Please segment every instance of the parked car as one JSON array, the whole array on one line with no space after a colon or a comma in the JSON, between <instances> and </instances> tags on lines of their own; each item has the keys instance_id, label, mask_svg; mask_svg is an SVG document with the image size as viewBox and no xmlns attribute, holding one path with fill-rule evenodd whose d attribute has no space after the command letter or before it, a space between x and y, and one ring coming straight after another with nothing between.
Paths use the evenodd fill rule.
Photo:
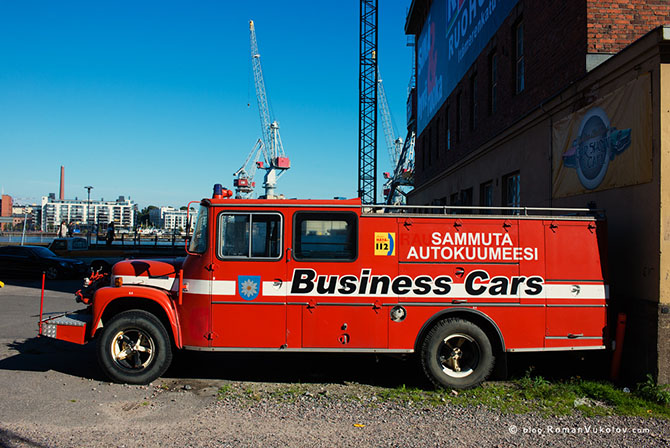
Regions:
<instances>
[{"instance_id":1,"label":"parked car","mask_svg":"<svg viewBox=\"0 0 670 448\"><path fill-rule=\"evenodd\" d=\"M52 280L58 278L75 277L82 276L87 273L88 268L87 264L82 261L59 257L50 250L44 247L38 246L5 246L0 248L0 273L4 275L17 276L23 276L38 275L42 272L45 272L47 278Z\"/></svg>"},{"instance_id":2,"label":"parked car","mask_svg":"<svg viewBox=\"0 0 670 448\"><path fill-rule=\"evenodd\" d=\"M86 238L80 237L69 237L65 238L56 238L49 244L48 249L62 256L61 252L80 251L84 251L89 249L88 243Z\"/></svg>"}]
</instances>

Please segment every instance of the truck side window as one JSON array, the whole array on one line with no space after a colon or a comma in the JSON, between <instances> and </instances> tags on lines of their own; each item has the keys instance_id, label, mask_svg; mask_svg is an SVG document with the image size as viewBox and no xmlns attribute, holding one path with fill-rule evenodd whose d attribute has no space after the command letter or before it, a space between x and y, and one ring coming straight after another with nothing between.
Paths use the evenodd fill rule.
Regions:
<instances>
[{"instance_id":1,"label":"truck side window","mask_svg":"<svg viewBox=\"0 0 670 448\"><path fill-rule=\"evenodd\" d=\"M197 217L192 239L190 240L189 251L195 253L204 253L207 248L207 228L208 208L202 205L201 204Z\"/></svg>"},{"instance_id":2,"label":"truck side window","mask_svg":"<svg viewBox=\"0 0 670 448\"><path fill-rule=\"evenodd\" d=\"M305 213L299 212L295 214L294 227L294 259L299 260L326 260L349 261L355 260L357 256L357 218L354 213L346 212L315 212Z\"/></svg>"},{"instance_id":3,"label":"truck side window","mask_svg":"<svg viewBox=\"0 0 670 448\"><path fill-rule=\"evenodd\" d=\"M265 213L221 213L219 217L219 258L277 259L281 257L282 250L281 239L281 215Z\"/></svg>"}]
</instances>

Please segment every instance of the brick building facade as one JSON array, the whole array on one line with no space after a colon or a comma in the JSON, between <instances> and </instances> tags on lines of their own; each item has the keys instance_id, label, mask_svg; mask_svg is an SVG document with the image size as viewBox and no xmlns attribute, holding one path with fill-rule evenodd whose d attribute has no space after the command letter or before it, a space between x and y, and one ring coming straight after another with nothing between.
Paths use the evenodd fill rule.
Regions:
<instances>
[{"instance_id":1,"label":"brick building facade","mask_svg":"<svg viewBox=\"0 0 670 448\"><path fill-rule=\"evenodd\" d=\"M2 194L0 198L0 217L5 218L11 218L12 214L13 206L13 201L11 196ZM4 219L3 222L0 222L0 230L5 230L9 222L4 222Z\"/></svg>"},{"instance_id":2,"label":"brick building facade","mask_svg":"<svg viewBox=\"0 0 670 448\"><path fill-rule=\"evenodd\" d=\"M542 103L584 76L589 71L654 28L670 22L670 2L663 0L641 1L615 1L575 0L567 2L555 0L543 2L519 1L501 26L424 130L418 134L416 146L415 181L417 186L437 175L533 110L542 107ZM406 31L410 34L418 34L433 2L415 0L408 18ZM523 27L524 88L519 92L516 85L515 29L520 23ZM493 65L496 65L495 96L492 92L492 79ZM448 205L450 199L439 198Z\"/></svg>"},{"instance_id":3,"label":"brick building facade","mask_svg":"<svg viewBox=\"0 0 670 448\"><path fill-rule=\"evenodd\" d=\"M471 0L414 0L406 21L406 32L417 37L417 140L415 152L415 187L407 201L416 204L581 207L595 205L606 210L609 230L608 244L611 281L611 310L628 312L624 365L632 379L650 372L667 384L670 380L670 257L670 212L662 207L670 201L670 179L664 179L664 167L670 164L670 109L670 41L670 2L655 0L645 1ZM619 168L636 173L631 179L614 179L613 165L624 163L609 154L602 174L608 176L610 184L591 189L581 186L565 193L563 179L577 176L564 166L567 152L558 144L574 145L585 135L579 128L581 118L617 100L617 106L607 106L623 117L632 98L643 98L644 123L634 126L617 122L611 110L605 118L608 136L631 132L637 139L624 154L640 153L636 163ZM444 36L443 48L432 39ZM487 20L496 25L487 32ZM442 81L444 92L434 88Z\"/></svg>"}]
</instances>

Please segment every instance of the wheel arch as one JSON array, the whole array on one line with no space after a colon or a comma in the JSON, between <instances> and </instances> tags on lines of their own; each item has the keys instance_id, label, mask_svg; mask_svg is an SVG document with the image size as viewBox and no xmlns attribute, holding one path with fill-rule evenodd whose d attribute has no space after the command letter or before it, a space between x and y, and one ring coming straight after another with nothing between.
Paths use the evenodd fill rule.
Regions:
<instances>
[{"instance_id":1,"label":"wheel arch","mask_svg":"<svg viewBox=\"0 0 670 448\"><path fill-rule=\"evenodd\" d=\"M432 327L440 321L447 318L459 318L471 322L476 325L484 331L489 339L493 347L494 353L505 353L505 345L504 338L497 324L487 315L481 311L468 308L450 308L438 312L425 322L419 332L415 341L415 352L419 352L424 339Z\"/></svg>"},{"instance_id":2,"label":"wheel arch","mask_svg":"<svg viewBox=\"0 0 670 448\"><path fill-rule=\"evenodd\" d=\"M91 336L94 337L98 329L112 318L122 312L136 309L145 311L152 314L161 321L168 333L174 346L178 348L182 348L179 320L176 312L172 307L172 302L166 293L160 290L149 288L119 288L108 287L97 290L94 300L94 317L91 329Z\"/></svg>"}]
</instances>

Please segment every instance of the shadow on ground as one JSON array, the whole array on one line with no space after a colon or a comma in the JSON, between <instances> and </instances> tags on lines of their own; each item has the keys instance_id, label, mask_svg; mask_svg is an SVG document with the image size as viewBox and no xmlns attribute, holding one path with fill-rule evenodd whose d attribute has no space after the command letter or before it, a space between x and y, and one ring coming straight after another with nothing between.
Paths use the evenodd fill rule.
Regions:
<instances>
[{"instance_id":1,"label":"shadow on ground","mask_svg":"<svg viewBox=\"0 0 670 448\"><path fill-rule=\"evenodd\" d=\"M10 448L21 446L25 447L46 448L49 446L31 440L4 428L0 427L0 448Z\"/></svg>"},{"instance_id":2,"label":"shadow on ground","mask_svg":"<svg viewBox=\"0 0 670 448\"><path fill-rule=\"evenodd\" d=\"M523 353L516 353L508 356L508 378L515 379L528 375L533 377L538 376L554 381L567 380L578 377L591 380L609 380L611 352L603 350L596 351L579 351Z\"/></svg>"},{"instance_id":3,"label":"shadow on ground","mask_svg":"<svg viewBox=\"0 0 670 448\"><path fill-rule=\"evenodd\" d=\"M340 383L351 382L386 387L397 387L401 386L427 388L430 384L424 379L420 367L412 356L405 359L366 354L324 353L219 353L180 352L165 376L172 378L198 378L221 379L233 381L274 382L283 383Z\"/></svg>"},{"instance_id":4,"label":"shadow on ground","mask_svg":"<svg viewBox=\"0 0 670 448\"><path fill-rule=\"evenodd\" d=\"M0 360L0 370L31 372L46 372L51 370L77 377L98 380L105 380L97 365L94 344L79 345L44 337L35 337L30 339L15 341L7 345L9 348L19 353Z\"/></svg>"},{"instance_id":5,"label":"shadow on ground","mask_svg":"<svg viewBox=\"0 0 670 448\"><path fill-rule=\"evenodd\" d=\"M250 353L200 352L178 351L175 355L172 365L163 377L173 379L202 379L286 383L343 383L350 382L392 388L403 386L430 389L430 385L423 375L421 368L415 357L411 356L404 358L365 354L323 353ZM97 364L94 342L82 346L47 338L32 338L10 344L10 348L17 351L16 355L0 360L0 370L45 372L51 370L72 376L100 381L107 381ZM609 370L607 353L601 352L516 354L508 357L508 379L515 379L528 374L554 380L566 380L578 376L585 379L606 380Z\"/></svg>"}]
</instances>

